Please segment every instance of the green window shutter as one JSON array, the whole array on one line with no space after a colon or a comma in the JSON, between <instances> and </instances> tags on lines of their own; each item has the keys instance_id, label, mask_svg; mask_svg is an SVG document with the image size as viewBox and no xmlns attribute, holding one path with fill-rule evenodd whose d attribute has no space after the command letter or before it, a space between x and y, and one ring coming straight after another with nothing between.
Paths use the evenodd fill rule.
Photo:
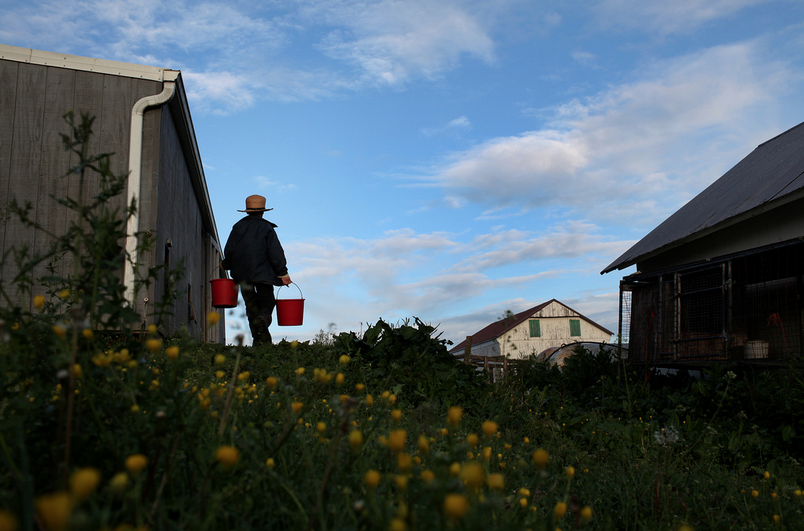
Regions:
<instances>
[{"instance_id":1,"label":"green window shutter","mask_svg":"<svg viewBox=\"0 0 804 531\"><path fill-rule=\"evenodd\" d=\"M540 321L538 320L529 320L530 337L541 337L540 328Z\"/></svg>"},{"instance_id":2,"label":"green window shutter","mask_svg":"<svg viewBox=\"0 0 804 531\"><path fill-rule=\"evenodd\" d=\"M570 322L570 333L571 337L581 337L581 325L580 320L570 319L569 324Z\"/></svg>"}]
</instances>

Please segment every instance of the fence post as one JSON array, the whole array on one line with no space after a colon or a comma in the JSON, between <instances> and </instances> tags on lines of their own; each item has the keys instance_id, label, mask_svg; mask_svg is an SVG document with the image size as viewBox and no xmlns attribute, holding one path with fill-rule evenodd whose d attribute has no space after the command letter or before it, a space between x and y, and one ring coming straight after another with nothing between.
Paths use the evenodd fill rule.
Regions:
<instances>
[{"instance_id":1,"label":"fence post","mask_svg":"<svg viewBox=\"0 0 804 531\"><path fill-rule=\"evenodd\" d=\"M465 363L469 364L471 360L470 359L472 347L472 336L467 336L466 339L465 343L464 360Z\"/></svg>"}]
</instances>

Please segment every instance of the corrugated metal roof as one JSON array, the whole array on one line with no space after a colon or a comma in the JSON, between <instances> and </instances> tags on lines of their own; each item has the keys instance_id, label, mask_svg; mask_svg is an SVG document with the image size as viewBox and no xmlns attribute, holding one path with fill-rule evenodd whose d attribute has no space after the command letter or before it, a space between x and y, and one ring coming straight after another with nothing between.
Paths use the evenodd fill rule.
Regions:
<instances>
[{"instance_id":1,"label":"corrugated metal roof","mask_svg":"<svg viewBox=\"0 0 804 531\"><path fill-rule=\"evenodd\" d=\"M719 179L691 200L642 239L600 273L626 268L649 257L763 212L778 205L783 204L804 194L804 122L760 145Z\"/></svg>"},{"instance_id":2,"label":"corrugated metal roof","mask_svg":"<svg viewBox=\"0 0 804 531\"><path fill-rule=\"evenodd\" d=\"M613 335L613 333L569 307L554 298L517 314L511 317L499 320L492 323L471 336L473 348L485 342L493 340L499 337L531 317L552 303L555 302L567 308L574 313L580 318L588 322L606 332ZM450 352L463 351L466 341L464 340L451 349Z\"/></svg>"}]
</instances>

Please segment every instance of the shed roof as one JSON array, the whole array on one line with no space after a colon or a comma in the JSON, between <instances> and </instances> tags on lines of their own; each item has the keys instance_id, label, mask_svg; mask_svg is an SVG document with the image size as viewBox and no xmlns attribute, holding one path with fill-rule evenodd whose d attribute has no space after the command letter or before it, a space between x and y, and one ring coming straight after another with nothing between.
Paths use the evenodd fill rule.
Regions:
<instances>
[{"instance_id":1,"label":"shed roof","mask_svg":"<svg viewBox=\"0 0 804 531\"><path fill-rule=\"evenodd\" d=\"M613 335L613 333L569 307L554 298L517 314L510 318L505 318L494 322L477 332L471 336L472 345L475 346L494 339L506 333L528 319L554 302L559 304L567 308L576 314L580 318L608 333ZM466 341L464 340L451 349L450 352L460 351L464 348Z\"/></svg>"},{"instance_id":2,"label":"shed roof","mask_svg":"<svg viewBox=\"0 0 804 531\"><path fill-rule=\"evenodd\" d=\"M763 143L716 181L668 218L606 268L600 274L625 268L656 255L804 196L804 122Z\"/></svg>"}]
</instances>

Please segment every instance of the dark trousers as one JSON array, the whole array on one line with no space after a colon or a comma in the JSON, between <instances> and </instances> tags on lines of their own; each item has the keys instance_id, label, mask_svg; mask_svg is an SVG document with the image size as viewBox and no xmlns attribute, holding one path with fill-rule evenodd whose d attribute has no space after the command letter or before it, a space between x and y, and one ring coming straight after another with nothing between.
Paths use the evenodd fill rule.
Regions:
<instances>
[{"instance_id":1,"label":"dark trousers","mask_svg":"<svg viewBox=\"0 0 804 531\"><path fill-rule=\"evenodd\" d=\"M257 347L266 344L272 344L272 338L268 328L272 322L272 315L276 302L274 295L273 286L269 284L252 284L245 282L241 282L240 287L246 307L246 311L253 340L253 346Z\"/></svg>"}]
</instances>

